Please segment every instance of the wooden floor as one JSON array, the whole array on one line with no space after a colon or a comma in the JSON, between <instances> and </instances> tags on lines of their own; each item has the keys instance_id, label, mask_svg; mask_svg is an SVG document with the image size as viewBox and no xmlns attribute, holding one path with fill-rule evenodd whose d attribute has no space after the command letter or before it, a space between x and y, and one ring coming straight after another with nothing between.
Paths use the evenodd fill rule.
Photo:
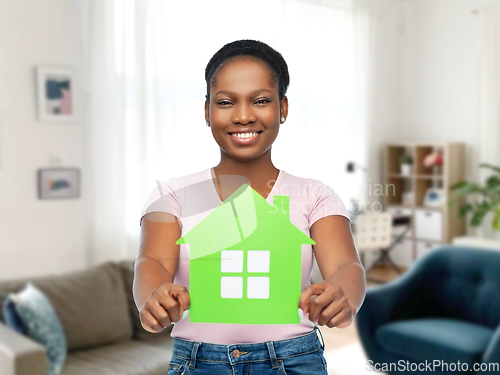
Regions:
<instances>
[{"instance_id":1,"label":"wooden floor","mask_svg":"<svg viewBox=\"0 0 500 375\"><path fill-rule=\"evenodd\" d=\"M353 323L349 327L341 329L337 328L329 328L325 326L318 326L325 342L325 351L334 350L339 348L359 341L356 325L356 318ZM392 268L385 266L379 266L370 271L368 278L387 282L396 279L399 275ZM382 284L370 281L366 282L367 287L378 285ZM405 271L403 268L402 270L403 274Z\"/></svg>"}]
</instances>

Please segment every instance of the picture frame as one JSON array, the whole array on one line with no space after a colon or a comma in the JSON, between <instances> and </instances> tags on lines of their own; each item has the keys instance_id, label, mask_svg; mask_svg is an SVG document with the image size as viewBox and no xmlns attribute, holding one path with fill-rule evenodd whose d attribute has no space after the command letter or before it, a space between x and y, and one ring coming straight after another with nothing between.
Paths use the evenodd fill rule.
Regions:
<instances>
[{"instance_id":1,"label":"picture frame","mask_svg":"<svg viewBox=\"0 0 500 375\"><path fill-rule=\"evenodd\" d=\"M444 204L444 191L443 189L435 188L428 188L426 191L424 198L423 205L427 207L442 207Z\"/></svg>"},{"instance_id":2,"label":"picture frame","mask_svg":"<svg viewBox=\"0 0 500 375\"><path fill-rule=\"evenodd\" d=\"M36 66L37 91L38 107L38 118L40 122L51 123L73 123L77 120L76 89L76 70L72 68L43 66Z\"/></svg>"},{"instance_id":3,"label":"picture frame","mask_svg":"<svg viewBox=\"0 0 500 375\"><path fill-rule=\"evenodd\" d=\"M38 199L74 199L80 197L80 168L42 168L38 170Z\"/></svg>"}]
</instances>

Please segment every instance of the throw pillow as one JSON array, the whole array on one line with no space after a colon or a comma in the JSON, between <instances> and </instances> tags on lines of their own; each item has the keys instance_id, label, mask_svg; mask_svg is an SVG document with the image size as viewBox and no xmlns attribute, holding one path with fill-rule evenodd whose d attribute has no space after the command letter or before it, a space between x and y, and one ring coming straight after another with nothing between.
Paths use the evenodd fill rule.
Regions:
<instances>
[{"instance_id":1,"label":"throw pillow","mask_svg":"<svg viewBox=\"0 0 500 375\"><path fill-rule=\"evenodd\" d=\"M4 321L8 327L19 333L23 335L28 336L27 328L23 323L18 314L14 302L7 297L4 300L3 307L3 311Z\"/></svg>"},{"instance_id":2,"label":"throw pillow","mask_svg":"<svg viewBox=\"0 0 500 375\"><path fill-rule=\"evenodd\" d=\"M47 362L47 375L57 375L61 373L67 354L67 345L65 335L58 317L50 302L44 294L37 288L32 283L28 282L23 290L16 294L9 293L6 304L11 303L15 304L15 310L18 315L18 319L26 329L29 337L42 345L46 348Z\"/></svg>"}]
</instances>

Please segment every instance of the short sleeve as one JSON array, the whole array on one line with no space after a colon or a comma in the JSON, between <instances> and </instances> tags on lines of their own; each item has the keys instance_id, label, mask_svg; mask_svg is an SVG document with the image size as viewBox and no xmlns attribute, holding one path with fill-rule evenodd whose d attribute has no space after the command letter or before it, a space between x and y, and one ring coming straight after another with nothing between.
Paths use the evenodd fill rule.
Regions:
<instances>
[{"instance_id":1,"label":"short sleeve","mask_svg":"<svg viewBox=\"0 0 500 375\"><path fill-rule=\"evenodd\" d=\"M317 180L311 180L311 182L308 186L308 197L310 205L309 224L311 226L318 220L324 217L332 215L340 215L346 217L350 222L351 220L344 204L340 198L331 187Z\"/></svg>"},{"instance_id":2,"label":"short sleeve","mask_svg":"<svg viewBox=\"0 0 500 375\"><path fill-rule=\"evenodd\" d=\"M181 217L181 207L180 200L177 193L179 190L175 188L175 179L171 179L163 182L153 189L146 201L142 211L139 224L142 225L142 218L147 214L153 212L162 212L169 213L180 219Z\"/></svg>"}]
</instances>

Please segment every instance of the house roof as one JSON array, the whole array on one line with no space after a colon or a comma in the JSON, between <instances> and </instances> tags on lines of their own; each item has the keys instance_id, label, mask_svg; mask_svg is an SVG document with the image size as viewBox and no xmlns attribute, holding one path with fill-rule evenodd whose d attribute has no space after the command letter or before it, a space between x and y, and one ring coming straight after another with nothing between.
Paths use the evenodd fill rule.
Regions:
<instances>
[{"instance_id":1,"label":"house roof","mask_svg":"<svg viewBox=\"0 0 500 375\"><path fill-rule=\"evenodd\" d=\"M297 244L315 244L315 242L289 221L289 196L281 195L274 196L274 205L270 205L263 197L247 184L245 183L232 194L218 207L175 243L180 244L191 244L190 255L191 260L231 247L249 238L258 228L265 229L258 232L266 235L266 242L285 241ZM256 241L254 237L252 242Z\"/></svg>"}]
</instances>

